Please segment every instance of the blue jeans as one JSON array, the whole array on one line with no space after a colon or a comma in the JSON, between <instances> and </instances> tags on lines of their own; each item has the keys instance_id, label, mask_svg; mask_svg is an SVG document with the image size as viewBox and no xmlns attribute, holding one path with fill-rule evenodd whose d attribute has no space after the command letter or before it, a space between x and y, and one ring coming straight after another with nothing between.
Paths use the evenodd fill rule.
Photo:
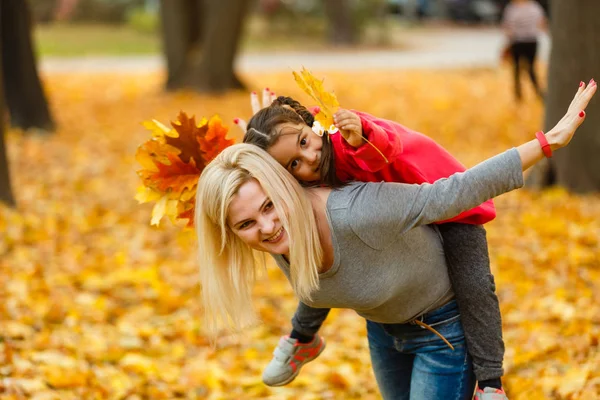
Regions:
<instances>
[{"instance_id":1,"label":"blue jeans","mask_svg":"<svg viewBox=\"0 0 600 400\"><path fill-rule=\"evenodd\" d=\"M389 400L436 400L471 399L474 393L476 380L473 371L472 361L467 351L459 312L456 304L453 300L445 305L424 315L422 321L431 326L442 335L455 347L454 351L436 335L432 332L417 325L409 323L401 324L384 324L367 321L367 329L371 359L373 368L379 388L384 399Z\"/></svg>"}]
</instances>

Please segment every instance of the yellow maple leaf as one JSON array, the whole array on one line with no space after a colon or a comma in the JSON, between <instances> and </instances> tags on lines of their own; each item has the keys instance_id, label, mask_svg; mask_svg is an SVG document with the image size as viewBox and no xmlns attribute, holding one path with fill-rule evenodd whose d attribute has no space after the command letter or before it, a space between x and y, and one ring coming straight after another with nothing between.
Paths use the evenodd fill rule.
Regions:
<instances>
[{"instance_id":1,"label":"yellow maple leaf","mask_svg":"<svg viewBox=\"0 0 600 400\"><path fill-rule=\"evenodd\" d=\"M299 87L306 93L315 100L320 107L319 113L315 116L315 120L319 122L326 129L334 124L333 116L340 106L335 94L328 92L324 89L323 80L318 79L309 71L304 67L300 73L294 71L293 75Z\"/></svg>"},{"instance_id":2,"label":"yellow maple leaf","mask_svg":"<svg viewBox=\"0 0 600 400\"><path fill-rule=\"evenodd\" d=\"M326 91L323 85L323 80L319 80L309 71L304 67L300 73L293 71L293 75L297 84L300 88L317 102L320 107L320 111L314 116L316 122L327 131L333 133L337 131L334 121L333 115L338 111L340 105L334 93ZM362 139L379 153L388 164L389 161L378 148L363 136ZM347 141L349 138L348 131L339 131Z\"/></svg>"},{"instance_id":3,"label":"yellow maple leaf","mask_svg":"<svg viewBox=\"0 0 600 400\"><path fill-rule=\"evenodd\" d=\"M180 155L181 151L177 148L168 144L160 142L159 140L149 140L138 147L135 157L136 160L144 169L157 172L158 170L156 163L160 163L166 165L171 165L171 162L168 157L168 154Z\"/></svg>"},{"instance_id":4,"label":"yellow maple leaf","mask_svg":"<svg viewBox=\"0 0 600 400\"><path fill-rule=\"evenodd\" d=\"M169 198L169 195L165 195L156 202L153 208L152 213L151 225L159 225L160 221L165 214L166 214L167 202Z\"/></svg>"},{"instance_id":5,"label":"yellow maple leaf","mask_svg":"<svg viewBox=\"0 0 600 400\"><path fill-rule=\"evenodd\" d=\"M171 129L166 126L160 122L154 119L142 122L142 125L147 129L151 131L154 137L161 137L165 136L172 137L178 137L178 134L175 129Z\"/></svg>"},{"instance_id":6,"label":"yellow maple leaf","mask_svg":"<svg viewBox=\"0 0 600 400\"><path fill-rule=\"evenodd\" d=\"M139 203L145 203L159 200L161 198L161 194L148 187L144 186L139 186L136 193L135 198Z\"/></svg>"}]
</instances>

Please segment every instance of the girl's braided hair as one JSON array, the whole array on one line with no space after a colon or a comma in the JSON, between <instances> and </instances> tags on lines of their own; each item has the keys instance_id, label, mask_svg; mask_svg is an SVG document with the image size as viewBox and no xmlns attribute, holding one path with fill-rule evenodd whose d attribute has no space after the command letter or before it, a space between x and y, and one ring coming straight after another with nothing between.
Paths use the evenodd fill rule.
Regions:
<instances>
[{"instance_id":1,"label":"girl's braided hair","mask_svg":"<svg viewBox=\"0 0 600 400\"><path fill-rule=\"evenodd\" d=\"M312 113L305 107L297 101L290 97L279 96L273 101L272 105L284 106L288 106L292 108L304 121L311 128L314 122L314 117Z\"/></svg>"},{"instance_id":2,"label":"girl's braided hair","mask_svg":"<svg viewBox=\"0 0 600 400\"><path fill-rule=\"evenodd\" d=\"M275 144L281 135L280 131L276 129L281 123L307 124L311 128L315 119L311 112L297 101L290 97L280 96L275 99L271 105L258 111L249 121L247 127L247 131L243 138L243 142L253 144L267 151ZM320 174L320 182L300 182L304 185L324 184L331 187L339 187L344 184L337 178L335 171L334 155L333 148L329 135L326 131L322 136L323 141L319 168Z\"/></svg>"}]
</instances>

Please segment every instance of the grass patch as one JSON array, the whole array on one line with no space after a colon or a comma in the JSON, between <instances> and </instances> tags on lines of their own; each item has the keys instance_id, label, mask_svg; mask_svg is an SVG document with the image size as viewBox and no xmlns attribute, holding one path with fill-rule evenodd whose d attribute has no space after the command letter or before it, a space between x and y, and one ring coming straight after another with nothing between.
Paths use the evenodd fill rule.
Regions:
<instances>
[{"instance_id":1,"label":"grass patch","mask_svg":"<svg viewBox=\"0 0 600 400\"><path fill-rule=\"evenodd\" d=\"M144 55L159 54L161 50L161 39L159 33L141 32L127 25L51 24L36 26L34 33L36 49L39 56L44 57L112 56L127 55ZM325 40L325 32L324 21L316 21L312 26L312 30L306 30L299 34L293 34L279 26L273 25L259 17L252 17L247 23L245 29L246 34L242 37L240 45L242 52L281 51L339 51L345 48L335 48ZM405 48L408 41L405 36L407 28L392 20L387 33L388 42L381 41L381 30L374 25L367 28L361 44L350 49L359 50L391 48L400 49Z\"/></svg>"},{"instance_id":2,"label":"grass patch","mask_svg":"<svg viewBox=\"0 0 600 400\"><path fill-rule=\"evenodd\" d=\"M128 26L94 25L70 25L54 24L52 25L37 25L34 35L38 54L43 57L47 56L68 57L98 55L139 55L156 54L160 52L160 39L159 35L139 32Z\"/></svg>"}]
</instances>

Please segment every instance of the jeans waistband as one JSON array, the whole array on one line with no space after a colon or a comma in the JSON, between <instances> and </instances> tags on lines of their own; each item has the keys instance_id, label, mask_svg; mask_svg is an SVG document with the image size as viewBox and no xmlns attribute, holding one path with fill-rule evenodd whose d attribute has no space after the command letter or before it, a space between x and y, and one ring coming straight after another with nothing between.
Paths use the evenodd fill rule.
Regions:
<instances>
[{"instance_id":1,"label":"jeans waistband","mask_svg":"<svg viewBox=\"0 0 600 400\"><path fill-rule=\"evenodd\" d=\"M413 333L417 332L422 329L426 329L440 337L449 347L454 348L434 327L441 323L454 321L460 317L457 304L454 299L444 305L436 309L426 313L408 322L399 324L382 324L385 331L392 336Z\"/></svg>"}]
</instances>

